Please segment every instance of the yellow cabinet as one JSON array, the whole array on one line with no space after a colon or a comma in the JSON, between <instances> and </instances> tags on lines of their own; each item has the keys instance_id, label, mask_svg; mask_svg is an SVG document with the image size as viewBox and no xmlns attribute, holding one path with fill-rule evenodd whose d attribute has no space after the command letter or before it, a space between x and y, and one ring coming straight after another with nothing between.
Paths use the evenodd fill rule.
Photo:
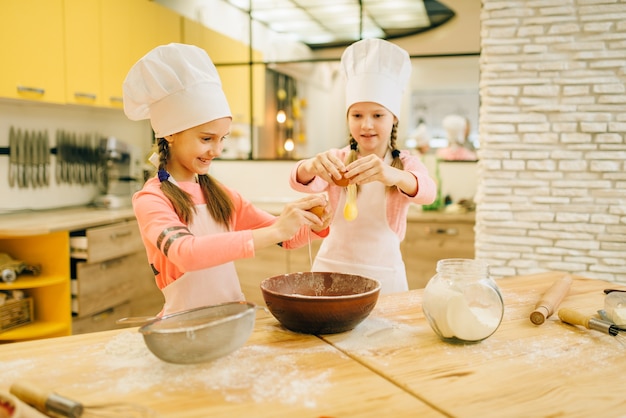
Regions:
<instances>
[{"instance_id":1,"label":"yellow cabinet","mask_svg":"<svg viewBox=\"0 0 626 418\"><path fill-rule=\"evenodd\" d=\"M250 66L250 52L248 46L229 37L209 29L199 23L183 17L183 41L188 44L196 45L206 50L216 66L221 78L222 84L232 112L234 123L253 124L258 127L264 125L265 109L265 66L260 64ZM258 51L253 51L252 58L253 62L262 62L263 58L262 53ZM251 96L253 100L252 115L250 102Z\"/></svg>"},{"instance_id":2,"label":"yellow cabinet","mask_svg":"<svg viewBox=\"0 0 626 418\"><path fill-rule=\"evenodd\" d=\"M0 68L0 97L35 100L49 102L122 108L122 84L129 69L140 57L159 44L181 41L181 17L176 13L149 0L0 0L0 55L4 63Z\"/></svg>"},{"instance_id":3,"label":"yellow cabinet","mask_svg":"<svg viewBox=\"0 0 626 418\"><path fill-rule=\"evenodd\" d=\"M109 0L101 2L101 13L102 41L101 45L102 67L102 92L105 106L122 107L122 83L131 65L130 50L129 44L131 36L130 4L128 0Z\"/></svg>"},{"instance_id":4,"label":"yellow cabinet","mask_svg":"<svg viewBox=\"0 0 626 418\"><path fill-rule=\"evenodd\" d=\"M8 283L0 283L0 290L22 290L26 297L32 298L34 309L34 319L31 323L0 332L0 342L11 342L25 340L63 336L71 334L71 303L69 275L69 234L65 232L55 232L50 234L8 238L0 238L0 252L6 253L14 258L28 263L41 265L41 274L37 276L31 276L27 274L19 275L15 281Z\"/></svg>"},{"instance_id":5,"label":"yellow cabinet","mask_svg":"<svg viewBox=\"0 0 626 418\"><path fill-rule=\"evenodd\" d=\"M100 13L100 0L64 0L65 28L66 95L66 102L70 104L95 105L104 104L101 92L101 50L100 46L101 40Z\"/></svg>"},{"instance_id":6,"label":"yellow cabinet","mask_svg":"<svg viewBox=\"0 0 626 418\"><path fill-rule=\"evenodd\" d=\"M125 78L132 65L150 50L158 45L181 41L181 18L178 14L148 0L107 0L101 2L102 52L102 89L105 105L113 107L123 107L122 85Z\"/></svg>"},{"instance_id":7,"label":"yellow cabinet","mask_svg":"<svg viewBox=\"0 0 626 418\"><path fill-rule=\"evenodd\" d=\"M181 16L174 12L154 2L143 0L131 0L130 5L131 27L132 35L129 41L131 65L133 64L151 50L157 46L174 42L181 42Z\"/></svg>"},{"instance_id":8,"label":"yellow cabinet","mask_svg":"<svg viewBox=\"0 0 626 418\"><path fill-rule=\"evenodd\" d=\"M0 96L2 97L61 103L65 102L63 18L63 0L0 0L0 53L3 63L0 67Z\"/></svg>"}]
</instances>

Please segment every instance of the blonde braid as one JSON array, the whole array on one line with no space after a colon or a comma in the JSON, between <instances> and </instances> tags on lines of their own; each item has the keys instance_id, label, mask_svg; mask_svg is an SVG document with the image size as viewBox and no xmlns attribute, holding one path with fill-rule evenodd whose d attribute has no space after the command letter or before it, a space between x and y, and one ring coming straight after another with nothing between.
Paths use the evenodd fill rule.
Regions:
<instances>
[{"instance_id":1,"label":"blonde braid","mask_svg":"<svg viewBox=\"0 0 626 418\"><path fill-rule=\"evenodd\" d=\"M400 158L400 151L396 148L397 134L398 126L398 122L394 122L391 133L390 138L389 149L390 147L392 153L393 159L391 166L398 169L403 170L404 168L403 162Z\"/></svg>"}]
</instances>

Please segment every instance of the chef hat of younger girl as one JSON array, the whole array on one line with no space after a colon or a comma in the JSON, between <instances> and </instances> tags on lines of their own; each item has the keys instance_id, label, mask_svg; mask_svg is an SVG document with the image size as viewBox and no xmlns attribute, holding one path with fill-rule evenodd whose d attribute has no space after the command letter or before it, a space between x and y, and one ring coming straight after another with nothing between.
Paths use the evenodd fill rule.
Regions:
<instances>
[{"instance_id":1,"label":"chef hat of younger girl","mask_svg":"<svg viewBox=\"0 0 626 418\"><path fill-rule=\"evenodd\" d=\"M341 58L341 68L346 80L346 112L354 103L363 102L374 102L384 106L398 118L400 113L403 92L409 79L411 71L411 64L409 55L405 50L390 42L380 39L365 39L354 43L345 50Z\"/></svg>"},{"instance_id":2,"label":"chef hat of younger girl","mask_svg":"<svg viewBox=\"0 0 626 418\"><path fill-rule=\"evenodd\" d=\"M224 117L232 117L230 109L222 87L218 72L207 53L197 46L175 43L155 47L130 68L123 85L123 98L125 115L132 120L149 119L157 139Z\"/></svg>"}]
</instances>

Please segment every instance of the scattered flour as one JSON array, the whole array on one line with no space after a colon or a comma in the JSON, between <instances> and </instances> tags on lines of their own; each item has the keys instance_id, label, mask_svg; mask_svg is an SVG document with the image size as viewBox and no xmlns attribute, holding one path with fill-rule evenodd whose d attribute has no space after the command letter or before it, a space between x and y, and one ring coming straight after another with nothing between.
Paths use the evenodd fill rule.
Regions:
<instances>
[{"instance_id":1,"label":"scattered flour","mask_svg":"<svg viewBox=\"0 0 626 418\"><path fill-rule=\"evenodd\" d=\"M372 314L351 331L346 333L333 335L328 341L338 348L342 350L364 356L381 356L380 361L385 362L393 357L394 350L401 347L406 347L406 341L419 341L425 331L429 330L428 325L418 326L413 326L383 318L377 316Z\"/></svg>"},{"instance_id":2,"label":"scattered flour","mask_svg":"<svg viewBox=\"0 0 626 418\"><path fill-rule=\"evenodd\" d=\"M550 363L550 368L558 369L562 374L574 376L590 368L605 368L618 357L622 355L624 348L615 338L603 333L583 329L579 330L561 329L562 325L553 320L542 324L543 327L554 326L550 333L540 334L525 338L513 339L499 336L497 332L488 338L477 344L445 344L442 352L454 359L462 358L469 363L476 365L496 359L507 358L507 361L517 363L522 362L530 367L536 368L545 363ZM589 352L593 352L593 356L589 356Z\"/></svg>"},{"instance_id":3,"label":"scattered flour","mask_svg":"<svg viewBox=\"0 0 626 418\"><path fill-rule=\"evenodd\" d=\"M331 346L301 349L272 347L260 345L247 345L229 355L207 363L188 365L171 364L162 361L152 354L146 346L140 333L126 330L105 343L84 346L70 353L59 353L58 364L66 364L73 368L72 372L77 374L76 385L104 397L108 394L126 394L130 392L148 391L158 394L203 389L209 392L218 392L229 402L272 402L301 405L307 408L315 408L319 399L331 388L331 371L322 372L302 362L310 353L321 352L338 355ZM34 359L5 362L0 361L3 382L36 376L41 373L36 370L46 370L46 379L54 382L55 375L65 375L69 372L63 368L53 368Z\"/></svg>"}]
</instances>

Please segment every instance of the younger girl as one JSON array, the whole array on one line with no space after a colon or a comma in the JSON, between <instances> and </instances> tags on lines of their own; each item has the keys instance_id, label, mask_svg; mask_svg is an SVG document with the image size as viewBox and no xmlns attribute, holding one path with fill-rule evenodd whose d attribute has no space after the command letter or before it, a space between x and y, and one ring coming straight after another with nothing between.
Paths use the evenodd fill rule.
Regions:
<instances>
[{"instance_id":1,"label":"younger girl","mask_svg":"<svg viewBox=\"0 0 626 418\"><path fill-rule=\"evenodd\" d=\"M313 193L327 191L331 206L334 210L331 232L322 244L312 267L312 271L334 271L361 275L380 280L382 294L407 290L408 286L400 245L406 231L406 217L410 203L431 204L436 196L436 186L418 157L396 148L397 130L403 90L409 78L411 65L408 53L390 42L378 39L366 39L348 46L341 59L341 67L346 79L346 109L350 135L349 146L342 149L332 149L298 163L291 173L290 183L293 189ZM343 209L346 202L346 191L358 187L356 210ZM334 184L343 177L349 181L347 188Z\"/></svg>"},{"instance_id":2,"label":"younger girl","mask_svg":"<svg viewBox=\"0 0 626 418\"><path fill-rule=\"evenodd\" d=\"M132 67L124 83L124 111L131 120L149 119L157 139L158 153L150 159L158 166L158 176L148 180L142 189L133 196L133 206L150 263L155 275L157 284L164 294L165 304L161 314L167 314L192 308L245 299L240 287L233 260L254 256L256 249L278 244L286 248L295 248L308 242L310 228L320 237L326 235L330 216L325 214L320 218L307 210L327 203L324 196L310 196L287 205L278 218L256 208L235 191L219 183L208 174L211 161L221 155L224 140L229 134L231 126L231 113L216 69L205 51L195 46L180 44L170 44L155 48Z\"/></svg>"}]
</instances>

